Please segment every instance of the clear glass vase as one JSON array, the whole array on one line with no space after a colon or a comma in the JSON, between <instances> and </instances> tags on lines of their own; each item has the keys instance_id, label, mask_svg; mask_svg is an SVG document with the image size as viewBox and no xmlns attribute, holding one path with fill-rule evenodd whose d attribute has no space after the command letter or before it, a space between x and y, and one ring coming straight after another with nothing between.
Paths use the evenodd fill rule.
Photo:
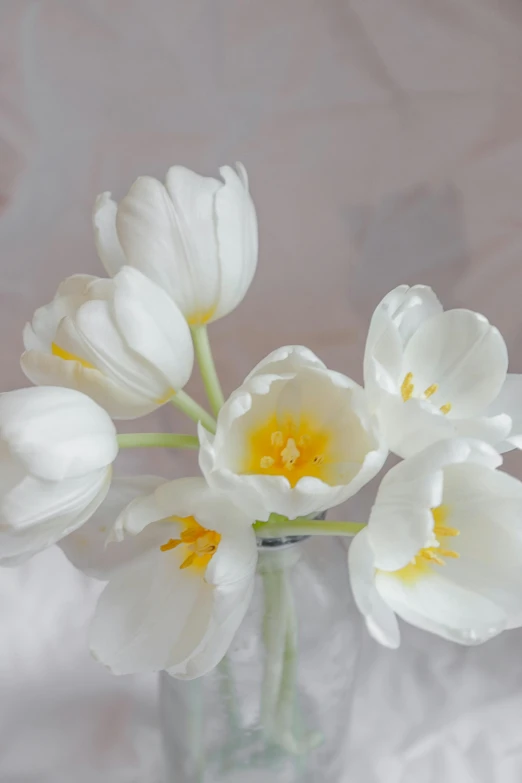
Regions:
<instances>
[{"instance_id":1,"label":"clear glass vase","mask_svg":"<svg viewBox=\"0 0 522 783\"><path fill-rule=\"evenodd\" d=\"M166 763L166 783L346 783L345 763L346 735L350 716L354 665L360 642L360 626L353 624L349 610L351 599L345 548L338 539L323 537L304 539L272 539L260 542L255 592L251 606L225 659L213 672L197 680L183 682L163 673L160 683L160 700Z\"/></svg>"}]
</instances>

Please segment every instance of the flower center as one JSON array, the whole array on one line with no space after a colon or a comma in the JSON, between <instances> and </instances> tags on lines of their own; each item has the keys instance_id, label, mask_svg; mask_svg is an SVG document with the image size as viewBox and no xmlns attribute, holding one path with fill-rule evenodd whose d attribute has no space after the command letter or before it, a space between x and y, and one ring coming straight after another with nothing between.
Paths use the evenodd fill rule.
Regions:
<instances>
[{"instance_id":1,"label":"flower center","mask_svg":"<svg viewBox=\"0 0 522 783\"><path fill-rule=\"evenodd\" d=\"M393 574L406 582L412 582L429 571L433 565L443 566L446 564L444 558L459 559L459 553L449 548L445 539L458 536L460 531L445 524L448 513L448 507L443 504L431 510L434 521L433 540L427 547L420 549L408 565Z\"/></svg>"},{"instance_id":2,"label":"flower center","mask_svg":"<svg viewBox=\"0 0 522 783\"><path fill-rule=\"evenodd\" d=\"M274 413L265 423L250 431L247 436L246 455L242 468L239 472L245 474L260 474L285 477L293 488L302 477L308 476L318 478L329 483L325 478L328 454L331 449L331 433L320 426L316 426L307 418L302 415L297 423L290 416L281 422Z\"/></svg>"},{"instance_id":3,"label":"flower center","mask_svg":"<svg viewBox=\"0 0 522 783\"><path fill-rule=\"evenodd\" d=\"M192 567L198 570L205 570L216 551L221 540L221 535L215 531L207 529L200 525L192 515L184 518L172 517L173 520L181 523L184 527L179 539L171 539L166 543L160 546L160 550L164 552L171 550L181 545L185 547L184 558L180 566L181 570L192 566Z\"/></svg>"},{"instance_id":4,"label":"flower center","mask_svg":"<svg viewBox=\"0 0 522 783\"><path fill-rule=\"evenodd\" d=\"M405 402L412 398L414 395L413 372L409 372L405 376L401 386L401 393L402 397ZM423 399L428 399L434 395L438 391L439 387L437 383L434 383L427 387L420 397ZM440 406L439 410L444 414L448 414L453 406L448 402Z\"/></svg>"}]
</instances>

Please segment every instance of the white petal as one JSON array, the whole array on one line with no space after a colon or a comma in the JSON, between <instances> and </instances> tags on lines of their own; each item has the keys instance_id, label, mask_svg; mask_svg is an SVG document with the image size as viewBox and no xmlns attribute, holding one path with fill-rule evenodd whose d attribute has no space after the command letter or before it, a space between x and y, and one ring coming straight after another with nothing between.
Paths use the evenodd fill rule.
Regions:
<instances>
[{"instance_id":1,"label":"white petal","mask_svg":"<svg viewBox=\"0 0 522 783\"><path fill-rule=\"evenodd\" d=\"M216 204L219 194L223 187L220 181L214 178L201 176L182 166L172 166L166 174L166 187L172 200L174 214L185 256L183 263L177 262L175 271L177 279L176 286L181 289L181 300L177 302L190 323L206 322L213 319L221 297L228 282L225 277L219 251L220 238L216 214Z\"/></svg>"},{"instance_id":2,"label":"white petal","mask_svg":"<svg viewBox=\"0 0 522 783\"><path fill-rule=\"evenodd\" d=\"M30 557L55 543L79 527L88 520L102 502L108 492L110 477L110 469L101 470L86 477L69 479L59 482L51 482L27 476L19 479L17 483L13 485L5 462L2 462L2 481L0 509L0 539L0 565L17 565ZM12 483L11 488L6 487L6 483Z\"/></svg>"},{"instance_id":3,"label":"white petal","mask_svg":"<svg viewBox=\"0 0 522 783\"><path fill-rule=\"evenodd\" d=\"M494 416L483 416L481 417L452 420L458 435L479 440L491 444L500 452L508 450L512 447L507 444L505 439L510 434L512 421L510 416L506 414L501 414Z\"/></svg>"},{"instance_id":4,"label":"white petal","mask_svg":"<svg viewBox=\"0 0 522 783\"><path fill-rule=\"evenodd\" d=\"M140 395L148 401L161 400L164 396L168 386L165 378L161 372L135 352L127 345L124 334L119 329L113 314L112 303L100 300L94 300L86 303L81 307L76 315L75 324L83 340L94 357L96 367L107 377L115 383L127 388L136 395Z\"/></svg>"},{"instance_id":5,"label":"white petal","mask_svg":"<svg viewBox=\"0 0 522 783\"><path fill-rule=\"evenodd\" d=\"M107 580L115 570L142 553L146 547L142 537L129 537L121 542L107 542L108 536L123 508L138 496L153 492L165 480L159 477L143 475L130 477L117 477L113 479L108 495L90 519L81 528L69 535L60 542L60 547L71 562L79 569L88 575L97 578Z\"/></svg>"},{"instance_id":6,"label":"white petal","mask_svg":"<svg viewBox=\"0 0 522 783\"><path fill-rule=\"evenodd\" d=\"M96 247L100 258L108 274L113 277L119 270L127 262L116 231L117 204L112 200L109 191L99 195L96 200L93 212L93 224Z\"/></svg>"},{"instance_id":7,"label":"white petal","mask_svg":"<svg viewBox=\"0 0 522 783\"><path fill-rule=\"evenodd\" d=\"M137 270L127 266L115 277L114 313L120 330L128 346L162 373L165 378L165 383L175 390L180 390L188 381L192 372L194 357L193 343L188 325L180 310L169 296L155 284Z\"/></svg>"},{"instance_id":8,"label":"white petal","mask_svg":"<svg viewBox=\"0 0 522 783\"><path fill-rule=\"evenodd\" d=\"M400 643L400 634L398 624L394 613L385 603L375 588L375 568L373 552L368 539L366 528L354 537L350 544L348 555L349 573L354 599L359 610L363 615L370 634L380 643L391 648L397 648Z\"/></svg>"},{"instance_id":9,"label":"white petal","mask_svg":"<svg viewBox=\"0 0 522 783\"><path fill-rule=\"evenodd\" d=\"M226 184L218 190L215 197L215 211L220 272L220 294L213 320L229 313L242 301L252 281L256 270L258 255L258 236L256 211L248 190L234 169L225 165L219 170Z\"/></svg>"},{"instance_id":10,"label":"white petal","mask_svg":"<svg viewBox=\"0 0 522 783\"><path fill-rule=\"evenodd\" d=\"M115 427L107 413L93 401L85 395L73 390L54 387L36 387L7 392L0 396L0 435L7 443L12 453L22 460L30 472L44 479L55 480L82 475L109 465L114 460L118 450Z\"/></svg>"},{"instance_id":11,"label":"white petal","mask_svg":"<svg viewBox=\"0 0 522 783\"><path fill-rule=\"evenodd\" d=\"M398 396L382 392L379 403L377 414L384 436L390 450L399 456L406 457L416 454L431 444L446 438L454 438L457 434L456 428L452 420L435 409L429 402L413 398L405 402Z\"/></svg>"},{"instance_id":12,"label":"white petal","mask_svg":"<svg viewBox=\"0 0 522 783\"><path fill-rule=\"evenodd\" d=\"M167 292L176 302L187 319L215 309L219 283L219 272L213 220L213 198L220 183L209 178L202 178L182 167L173 167L166 176L170 192L158 181L150 177L140 177L120 204L117 219L118 234L129 263L139 269ZM201 191L195 192L192 187L197 182L202 185ZM187 211L197 206L201 213Z\"/></svg>"},{"instance_id":13,"label":"white petal","mask_svg":"<svg viewBox=\"0 0 522 783\"><path fill-rule=\"evenodd\" d=\"M207 633L196 651L181 661L175 663L171 661L168 668L169 674L179 679L191 679L202 676L212 670L222 659L226 653L250 605L255 583L253 578L243 580L232 585L217 588L214 590L212 612Z\"/></svg>"},{"instance_id":14,"label":"white petal","mask_svg":"<svg viewBox=\"0 0 522 783\"><path fill-rule=\"evenodd\" d=\"M413 614L425 619L433 631L444 636L443 629L448 629L462 636L461 643L476 643L484 638L489 638L505 628L507 620L506 613L489 599L444 577L442 567L434 567L427 575L412 582L408 582L391 573L378 572L376 576L376 586L383 600L400 616L409 621Z\"/></svg>"},{"instance_id":15,"label":"white petal","mask_svg":"<svg viewBox=\"0 0 522 783\"><path fill-rule=\"evenodd\" d=\"M487 411L488 416L496 416L500 414L508 415L511 420L511 428L505 443L500 447L500 451L507 451L513 448L522 448L522 374L514 374L508 373L505 381L498 395Z\"/></svg>"},{"instance_id":16,"label":"white petal","mask_svg":"<svg viewBox=\"0 0 522 783\"><path fill-rule=\"evenodd\" d=\"M28 350L21 356L21 367L25 374L31 382L37 385L62 386L80 391L93 399L99 405L105 409L111 418L118 419L131 419L146 415L158 407L158 402L134 393L124 386L109 379L98 370L85 367L78 362L71 360L65 360L51 354L33 350Z\"/></svg>"},{"instance_id":17,"label":"white petal","mask_svg":"<svg viewBox=\"0 0 522 783\"><path fill-rule=\"evenodd\" d=\"M364 364L365 386L372 397L379 387L389 392L396 391L403 378L399 378L402 367L402 357L404 346L423 322L442 311L442 306L431 288L421 285L410 287L404 285L398 287L387 294L377 307L372 317L366 343Z\"/></svg>"},{"instance_id":18,"label":"white petal","mask_svg":"<svg viewBox=\"0 0 522 783\"><path fill-rule=\"evenodd\" d=\"M489 323L485 317L467 310L451 310L439 314L424 322L411 338L406 347L404 355L404 373L413 372L413 382L416 388L424 390L436 383L439 387L430 400L435 406L451 404L449 417L460 418L480 415L497 396L505 380L508 360L505 343L499 331Z\"/></svg>"},{"instance_id":19,"label":"white petal","mask_svg":"<svg viewBox=\"0 0 522 783\"><path fill-rule=\"evenodd\" d=\"M192 651L197 650L207 632L212 615L213 589L192 569L180 569L182 554L176 549L165 552L156 549L148 552L119 569L108 584L100 598L91 629L91 652L115 674L159 671L168 668L172 659L188 657Z\"/></svg>"},{"instance_id":20,"label":"white petal","mask_svg":"<svg viewBox=\"0 0 522 783\"><path fill-rule=\"evenodd\" d=\"M374 552L376 568L392 571L403 568L412 560L419 550L428 545L433 536L434 521L431 509L440 505L442 498L443 475L441 470L428 473L414 481L408 482L390 482L379 489L375 503L372 509L368 525L368 537Z\"/></svg>"},{"instance_id":21,"label":"white petal","mask_svg":"<svg viewBox=\"0 0 522 783\"><path fill-rule=\"evenodd\" d=\"M447 577L474 589L501 607L510 615L522 611L522 517L522 482L507 474L478 465L464 464L445 469L444 501L449 510L448 524L459 530L459 535L452 543L452 547L460 556L459 560L452 561L445 570Z\"/></svg>"},{"instance_id":22,"label":"white petal","mask_svg":"<svg viewBox=\"0 0 522 783\"><path fill-rule=\"evenodd\" d=\"M64 317L74 315L79 306L88 299L88 287L98 278L88 275L75 275L68 278L61 283L55 296L50 303L36 310L30 324L26 324L24 331L24 345L27 350L51 351L52 344L56 339L56 331L59 323Z\"/></svg>"},{"instance_id":23,"label":"white petal","mask_svg":"<svg viewBox=\"0 0 522 783\"><path fill-rule=\"evenodd\" d=\"M256 376L263 375L279 375L292 374L305 367L314 367L320 369L325 369L325 365L314 353L304 346L284 346L272 352L254 367L245 380L245 382Z\"/></svg>"}]
</instances>

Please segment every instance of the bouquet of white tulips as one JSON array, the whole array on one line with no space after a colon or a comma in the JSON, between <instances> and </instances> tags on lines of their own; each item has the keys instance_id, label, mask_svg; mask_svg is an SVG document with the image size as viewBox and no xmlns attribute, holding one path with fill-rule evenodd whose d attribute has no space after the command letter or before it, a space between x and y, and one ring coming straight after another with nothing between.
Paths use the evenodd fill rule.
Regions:
<instances>
[{"instance_id":1,"label":"bouquet of white tulips","mask_svg":"<svg viewBox=\"0 0 522 783\"><path fill-rule=\"evenodd\" d=\"M369 327L364 362L364 386L329 368L305 346L279 347L254 367L240 387L224 398L210 348L206 325L228 314L243 300L257 266L257 221L244 167L222 167L220 179L202 177L178 165L169 169L164 183L141 176L118 205L104 192L96 201L93 218L96 247L109 277L74 275L60 284L53 301L37 310L25 329L22 368L34 387L4 393L0 398L1 475L0 494L0 553L2 565L13 566L57 542L75 566L106 582L91 628L91 653L115 674L165 670L174 677L189 679L206 674L222 661L250 604L260 538L327 535L353 536L347 565L356 602L374 639L391 648L400 645L398 618L461 644L477 644L522 622L522 482L500 470L502 452L522 446L522 375L509 375L507 349L500 332L483 316L463 308L445 311L430 287L399 285L378 304ZM200 477L166 480L153 476L113 477L112 465L120 449L146 447L199 449ZM138 418L167 403L174 405L196 423L193 436L168 433L118 434L113 420ZM403 459L384 475L367 522L323 521L317 518L354 495L383 468L389 450ZM210 405L204 408L184 391L197 358Z\"/></svg>"}]
</instances>

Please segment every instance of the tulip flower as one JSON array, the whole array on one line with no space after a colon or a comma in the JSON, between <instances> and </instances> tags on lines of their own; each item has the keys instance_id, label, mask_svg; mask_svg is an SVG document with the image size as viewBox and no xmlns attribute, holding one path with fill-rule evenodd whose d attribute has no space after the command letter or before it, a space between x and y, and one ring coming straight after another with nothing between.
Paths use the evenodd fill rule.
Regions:
<instances>
[{"instance_id":1,"label":"tulip flower","mask_svg":"<svg viewBox=\"0 0 522 783\"><path fill-rule=\"evenodd\" d=\"M292 519L319 513L350 498L381 469L387 454L375 420L369 413L363 389L350 379L329 369L308 349L297 345L278 349L263 360L224 404L219 413L215 438L200 427L200 467L210 486L229 494L236 504L259 520L266 521L272 512Z\"/></svg>"},{"instance_id":2,"label":"tulip flower","mask_svg":"<svg viewBox=\"0 0 522 783\"><path fill-rule=\"evenodd\" d=\"M0 506L0 564L15 565L56 542L82 525L95 511L102 502L108 490L111 476L111 465L118 451L115 428L108 414L91 399L77 391L61 388L37 387L8 392L0 395L0 435L1 457Z\"/></svg>"},{"instance_id":3,"label":"tulip flower","mask_svg":"<svg viewBox=\"0 0 522 783\"><path fill-rule=\"evenodd\" d=\"M110 538L123 543L130 537L135 537L135 555L112 574L98 604L91 631L91 649L94 656L116 674L166 670L174 677L189 679L205 674L217 665L226 652L251 600L257 557L256 541L252 526L253 519L246 516L225 497L211 490L200 477L162 483L153 493L134 499L120 515Z\"/></svg>"},{"instance_id":4,"label":"tulip flower","mask_svg":"<svg viewBox=\"0 0 522 783\"><path fill-rule=\"evenodd\" d=\"M41 385L61 385L84 392L105 408L113 418L133 418L146 414L169 400L186 384L192 372L194 353L190 331L184 318L175 304L159 287L134 268L124 266L112 280L80 275L70 277L61 284L52 302L36 311L31 324L27 324L24 333L25 352L21 360L22 369L33 383Z\"/></svg>"},{"instance_id":5,"label":"tulip flower","mask_svg":"<svg viewBox=\"0 0 522 783\"><path fill-rule=\"evenodd\" d=\"M400 286L388 294L377 307L372 319L366 345L364 365L365 386L372 410L377 413L390 450L401 456L406 457L441 439L461 436L482 439L504 452L522 444L522 375L507 374L508 358L506 346L501 334L484 316L468 310L460 309L445 311L432 290L425 286Z\"/></svg>"},{"instance_id":6,"label":"tulip flower","mask_svg":"<svg viewBox=\"0 0 522 783\"><path fill-rule=\"evenodd\" d=\"M177 304L191 326L202 326L231 312L243 299L255 274L258 248L256 212L248 189L247 173L239 163L236 171L227 165L219 169L223 180L201 176L182 166L174 166L167 172L165 185L150 176L143 176L137 179L124 199L117 205L108 193L101 194L95 204L93 220L98 253L109 275L115 275L124 263L138 269L164 289Z\"/></svg>"},{"instance_id":7,"label":"tulip flower","mask_svg":"<svg viewBox=\"0 0 522 783\"><path fill-rule=\"evenodd\" d=\"M355 600L366 621L370 634L381 643L391 648L399 646L400 636L396 615L415 626L464 645L478 644L521 622L522 598L522 482L496 469L502 458L487 443L457 438L436 443L392 468L382 480L367 526L352 540L349 552L349 570Z\"/></svg>"}]
</instances>

